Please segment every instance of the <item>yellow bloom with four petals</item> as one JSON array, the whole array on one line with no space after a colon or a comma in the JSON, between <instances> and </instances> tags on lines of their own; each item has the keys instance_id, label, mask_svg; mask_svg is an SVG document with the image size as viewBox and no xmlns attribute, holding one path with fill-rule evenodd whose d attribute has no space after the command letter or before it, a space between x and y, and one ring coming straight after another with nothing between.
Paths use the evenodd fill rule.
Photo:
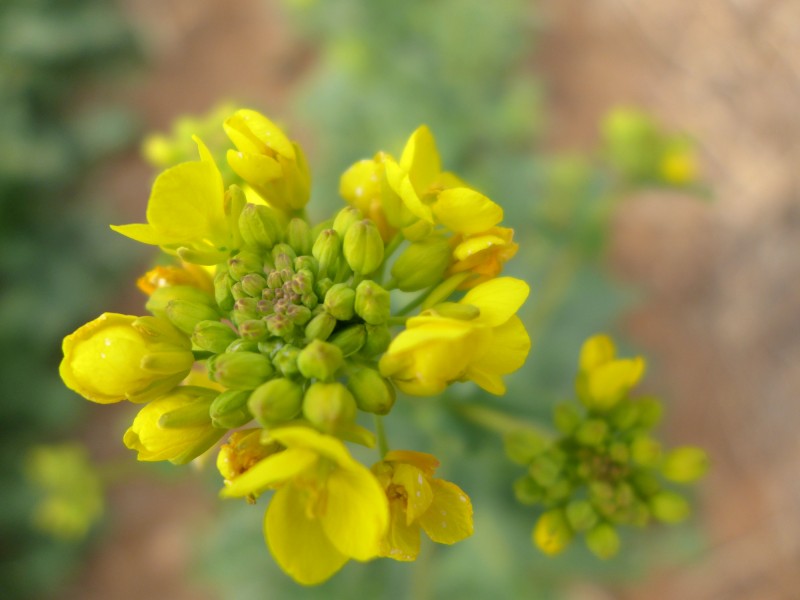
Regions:
<instances>
[{"instance_id":1,"label":"yellow bloom with four petals","mask_svg":"<svg viewBox=\"0 0 800 600\"><path fill-rule=\"evenodd\" d=\"M439 462L433 455L412 451L390 451L381 462L375 464L372 468L388 497L390 514L389 527L381 548L381 555L401 561L412 561L416 559L420 549L420 532L421 528L435 542L443 544L454 544L473 535L473 511L469 497L456 484L433 477Z\"/></svg>"},{"instance_id":2,"label":"yellow bloom with four petals","mask_svg":"<svg viewBox=\"0 0 800 600\"><path fill-rule=\"evenodd\" d=\"M243 497L256 496L269 489L276 489L265 515L264 532L267 544L280 567L298 582L305 585L319 584L331 577L350 559L366 561L379 556L382 542L388 526L388 503L383 490L372 472L351 457L343 443L335 438L301 426L288 426L270 430L269 440L279 443L287 449L265 458L234 479L220 494L225 497Z\"/></svg>"}]
</instances>

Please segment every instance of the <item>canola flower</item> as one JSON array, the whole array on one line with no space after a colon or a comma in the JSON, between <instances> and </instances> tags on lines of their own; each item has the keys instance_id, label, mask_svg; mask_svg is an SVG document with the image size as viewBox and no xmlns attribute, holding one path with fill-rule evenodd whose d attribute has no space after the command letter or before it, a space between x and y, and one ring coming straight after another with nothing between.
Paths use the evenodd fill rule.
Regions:
<instances>
[{"instance_id":1,"label":"canola flower","mask_svg":"<svg viewBox=\"0 0 800 600\"><path fill-rule=\"evenodd\" d=\"M433 475L439 462L432 456L409 450L389 450L380 419L391 413L398 391L418 395L440 395L449 385L470 381L495 395L505 393L503 378L523 365L531 345L517 313L529 294L526 282L502 275L503 264L517 252L512 230L502 226L503 208L443 169L432 133L424 125L411 135L398 161L384 151L351 167L342 177L339 191L347 204L329 221L311 224L304 213L311 191L311 175L302 148L256 110L240 109L224 117L221 127L233 146L217 157L193 134L199 159L168 165L168 151L156 153L165 170L154 181L144 222L111 227L137 242L159 247L170 259L139 278L138 286L147 296L147 317L106 313L65 337L60 372L66 385L92 402L107 404L126 400L143 404L122 441L142 460L183 464L214 451L224 483L221 496L259 503L268 498L264 522L265 542L279 566L301 585L324 583L350 560L366 561L381 557L407 561L417 558L421 530L437 543L454 544L472 535L472 506L466 491ZM381 458L371 469L354 459L346 444L377 445ZM377 416L375 433L356 422L359 412ZM400 292L415 294L398 308ZM174 144L163 138L156 150Z\"/></svg>"}]
</instances>

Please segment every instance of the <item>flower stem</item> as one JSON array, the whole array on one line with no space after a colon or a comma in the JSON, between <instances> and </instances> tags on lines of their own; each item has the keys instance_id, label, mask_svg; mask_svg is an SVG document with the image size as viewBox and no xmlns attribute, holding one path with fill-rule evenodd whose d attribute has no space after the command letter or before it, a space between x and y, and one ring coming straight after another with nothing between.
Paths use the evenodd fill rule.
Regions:
<instances>
[{"instance_id":1,"label":"flower stem","mask_svg":"<svg viewBox=\"0 0 800 600\"><path fill-rule=\"evenodd\" d=\"M433 286L419 294L417 297L408 304L399 310L397 314L399 316L406 315L421 305L436 287L437 286Z\"/></svg>"},{"instance_id":2,"label":"flower stem","mask_svg":"<svg viewBox=\"0 0 800 600\"><path fill-rule=\"evenodd\" d=\"M389 451L389 447L384 426L383 419L380 415L375 415L375 422L376 434L378 442L378 449L382 459Z\"/></svg>"}]
</instances>

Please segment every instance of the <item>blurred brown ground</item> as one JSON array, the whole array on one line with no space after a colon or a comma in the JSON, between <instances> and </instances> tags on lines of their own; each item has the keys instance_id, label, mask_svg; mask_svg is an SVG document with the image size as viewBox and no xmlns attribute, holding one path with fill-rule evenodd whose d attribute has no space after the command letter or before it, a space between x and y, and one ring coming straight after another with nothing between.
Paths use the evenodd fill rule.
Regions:
<instances>
[{"instance_id":1,"label":"blurred brown ground","mask_svg":"<svg viewBox=\"0 0 800 600\"><path fill-rule=\"evenodd\" d=\"M629 203L616 219L611 266L619 278L644 289L644 301L626 322L630 335L652 358L651 383L671 401L667 434L673 443L700 443L710 450L714 467L702 490L700 509L711 547L702 561L655 573L645 582L621 591L576 587L575 598L727 600L800 598L800 402L800 238L799 178L800 164L800 2L789 0L543 0L535 4L545 29L535 61L549 88L550 143L555 149L590 148L596 141L598 121L608 109L622 104L643 107L672 127L692 133L700 142L705 173L716 199L708 204L675 195L651 194ZM222 97L254 100L278 113L309 64L309 52L292 39L273 4L264 0L240 0L230 3L211 0L123 0L124 8L148 36L153 68L127 95L150 129L163 129L180 113L204 111ZM188 481L170 487L139 481L114 488L107 544L97 548L86 569L62 597L88 599L203 599L212 597L188 583L191 532L214 510L207 491ZM138 219L147 197L149 170L132 155L110 168L98 185L126 216ZM107 440L93 439L97 449L119 446L116 429Z\"/></svg>"}]
</instances>

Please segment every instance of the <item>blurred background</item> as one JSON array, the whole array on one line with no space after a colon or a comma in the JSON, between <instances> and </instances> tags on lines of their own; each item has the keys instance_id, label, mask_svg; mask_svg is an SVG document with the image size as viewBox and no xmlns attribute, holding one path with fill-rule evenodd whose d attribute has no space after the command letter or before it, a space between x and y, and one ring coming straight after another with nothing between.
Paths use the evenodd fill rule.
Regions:
<instances>
[{"instance_id":1,"label":"blurred background","mask_svg":"<svg viewBox=\"0 0 800 600\"><path fill-rule=\"evenodd\" d=\"M0 6L0 369L4 384L0 426L0 596L7 598L107 599L408 598L735 599L795 598L800 581L800 437L800 368L800 214L799 193L800 4L787 0L651 0L496 0L323 1L316 0L5 0ZM281 124L308 149L315 180L312 216L319 218L338 205L338 175L352 162L382 149L398 153L407 134L424 122L436 133L445 164L504 206L522 248L507 272L530 281L533 295L523 311L534 342L527 366L514 377L498 407L548 422L552 403L570 395L579 343L594 332L609 331L650 360L645 390L661 396L668 407L661 434L671 444L702 444L712 457L712 471L699 487L694 518L682 527L631 533L617 559L602 563L578 546L556 559L544 558L529 542L535 514L515 502L510 486L518 471L503 458L502 443L441 405L407 401L387 423L389 436L441 456L444 477L457 481L474 499L477 535L455 548L424 548L427 558L414 564L352 564L321 589L300 589L274 567L261 537L262 509L216 500L217 475L137 462L120 440L136 408L92 406L64 388L57 376L61 337L104 310L142 314L144 299L133 283L154 257L144 249L108 231L107 224L141 221L155 170L139 154L147 132L184 132L200 125L175 119L206 114L224 101L260 109ZM452 392L452 405L484 397L463 385Z\"/></svg>"}]
</instances>

